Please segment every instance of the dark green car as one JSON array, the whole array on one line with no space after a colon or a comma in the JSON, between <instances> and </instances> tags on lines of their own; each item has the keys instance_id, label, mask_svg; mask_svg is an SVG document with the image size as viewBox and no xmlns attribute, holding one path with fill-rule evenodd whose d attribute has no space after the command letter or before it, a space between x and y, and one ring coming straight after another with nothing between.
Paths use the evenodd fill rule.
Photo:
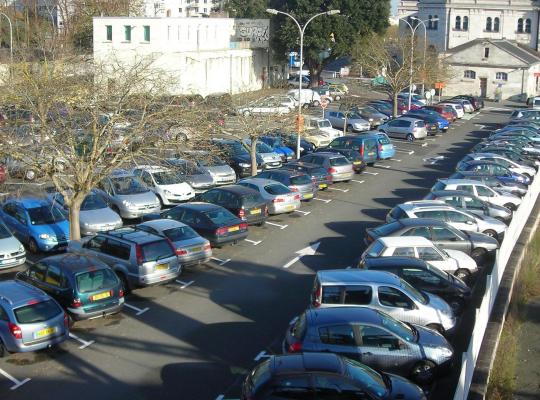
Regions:
<instances>
[{"instance_id":1,"label":"dark green car","mask_svg":"<svg viewBox=\"0 0 540 400\"><path fill-rule=\"evenodd\" d=\"M44 291L58 302L68 313L72 320L80 320L99 317L119 312L124 306L124 293L122 284L112 269L98 259L90 256L73 253L68 253L51 256L43 259L33 265L27 270L17 274L16 279L26 282Z\"/></svg>"}]
</instances>

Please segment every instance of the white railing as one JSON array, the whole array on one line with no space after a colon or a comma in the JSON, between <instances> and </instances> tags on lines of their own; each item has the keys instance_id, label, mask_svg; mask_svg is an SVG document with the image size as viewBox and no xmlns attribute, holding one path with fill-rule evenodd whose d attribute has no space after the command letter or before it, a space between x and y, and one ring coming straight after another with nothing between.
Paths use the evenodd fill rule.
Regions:
<instances>
[{"instance_id":1,"label":"white railing","mask_svg":"<svg viewBox=\"0 0 540 400\"><path fill-rule=\"evenodd\" d=\"M491 275L486 276L486 289L480 307L476 309L476 315L475 324L467 352L463 353L460 376L453 400L466 400L468 396L474 370L484 335L500 284L509 259L515 245L527 221L538 196L540 192L540 177L536 176L527 193L523 198L521 204L515 213L500 248L497 252L493 269Z\"/></svg>"}]
</instances>

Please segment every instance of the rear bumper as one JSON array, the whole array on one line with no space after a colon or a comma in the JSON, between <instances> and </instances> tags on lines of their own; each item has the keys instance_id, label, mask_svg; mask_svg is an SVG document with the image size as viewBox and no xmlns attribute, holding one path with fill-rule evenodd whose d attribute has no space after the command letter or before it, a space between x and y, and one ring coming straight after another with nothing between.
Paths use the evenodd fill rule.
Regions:
<instances>
[{"instance_id":1,"label":"rear bumper","mask_svg":"<svg viewBox=\"0 0 540 400\"><path fill-rule=\"evenodd\" d=\"M67 328L63 334L55 337L44 340L38 343L27 345L18 340L13 342L9 341L3 344L5 344L9 352L17 353L23 353L36 351L44 349L61 343L68 339L69 334Z\"/></svg>"},{"instance_id":2,"label":"rear bumper","mask_svg":"<svg viewBox=\"0 0 540 400\"><path fill-rule=\"evenodd\" d=\"M124 304L125 300L122 296L116 303L108 307L98 310L99 311L86 312L81 308L76 309L72 308L67 308L67 310L74 320L78 321L83 320L94 318L103 317L107 315L115 314L119 312L123 309Z\"/></svg>"},{"instance_id":3,"label":"rear bumper","mask_svg":"<svg viewBox=\"0 0 540 400\"><path fill-rule=\"evenodd\" d=\"M283 204L283 205L278 203L279 205L273 203L269 205L269 213L272 214L279 214L284 213L291 212L300 208L300 201L297 201L293 203Z\"/></svg>"},{"instance_id":4,"label":"rear bumper","mask_svg":"<svg viewBox=\"0 0 540 400\"><path fill-rule=\"evenodd\" d=\"M177 277L181 272L181 268L179 264L174 268L170 269L166 272L159 274L146 275L139 277L136 283L139 286L143 287L156 285L166 283L173 280L177 278Z\"/></svg>"},{"instance_id":5,"label":"rear bumper","mask_svg":"<svg viewBox=\"0 0 540 400\"><path fill-rule=\"evenodd\" d=\"M213 237L207 239L211 242L212 246L218 246L242 240L248 236L248 231L244 231L246 232L242 232L232 235L231 235L220 237Z\"/></svg>"},{"instance_id":6,"label":"rear bumper","mask_svg":"<svg viewBox=\"0 0 540 400\"><path fill-rule=\"evenodd\" d=\"M353 178L354 172L349 172L345 173L333 174L332 175L333 182L337 182L350 180Z\"/></svg>"}]
</instances>

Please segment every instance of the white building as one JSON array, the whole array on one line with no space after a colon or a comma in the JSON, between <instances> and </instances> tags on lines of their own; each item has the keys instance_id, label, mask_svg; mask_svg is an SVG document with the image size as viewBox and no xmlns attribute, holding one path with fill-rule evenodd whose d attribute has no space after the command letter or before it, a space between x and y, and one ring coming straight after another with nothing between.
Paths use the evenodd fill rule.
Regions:
<instances>
[{"instance_id":1,"label":"white building","mask_svg":"<svg viewBox=\"0 0 540 400\"><path fill-rule=\"evenodd\" d=\"M96 17L93 21L94 60L99 63L106 63L116 60L127 64L135 62L143 57L149 57L155 60L153 65L169 74L173 79L170 88L170 94L200 94L204 96L215 93L235 93L260 89L272 79L276 67L270 65L269 48L269 20L264 19L258 20L219 18L154 18L132 17Z\"/></svg>"},{"instance_id":2,"label":"white building","mask_svg":"<svg viewBox=\"0 0 540 400\"><path fill-rule=\"evenodd\" d=\"M194 17L208 15L212 12L222 10L224 6L225 0L144 0L144 12L146 17Z\"/></svg>"}]
</instances>

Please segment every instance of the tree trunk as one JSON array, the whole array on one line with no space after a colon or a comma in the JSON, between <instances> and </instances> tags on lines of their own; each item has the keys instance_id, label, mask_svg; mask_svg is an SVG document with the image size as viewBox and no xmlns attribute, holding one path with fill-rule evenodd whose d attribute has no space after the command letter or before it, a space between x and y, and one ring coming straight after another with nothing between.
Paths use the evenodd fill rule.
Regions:
<instances>
[{"instance_id":1,"label":"tree trunk","mask_svg":"<svg viewBox=\"0 0 540 400\"><path fill-rule=\"evenodd\" d=\"M252 137L250 140L251 140L250 154L251 160L251 175L253 176L257 175L257 161L256 152L257 138Z\"/></svg>"},{"instance_id":2,"label":"tree trunk","mask_svg":"<svg viewBox=\"0 0 540 400\"><path fill-rule=\"evenodd\" d=\"M310 87L317 87L319 86L320 74L321 72L319 68L311 67L309 67L310 77L309 75L310 81Z\"/></svg>"},{"instance_id":3,"label":"tree trunk","mask_svg":"<svg viewBox=\"0 0 540 400\"><path fill-rule=\"evenodd\" d=\"M398 92L394 92L393 95L393 117L396 118L397 118L398 114Z\"/></svg>"},{"instance_id":4,"label":"tree trunk","mask_svg":"<svg viewBox=\"0 0 540 400\"><path fill-rule=\"evenodd\" d=\"M79 219L81 205L84 199L84 197L80 199L75 197L72 202L69 208L69 214L70 236L70 240L78 240L81 238L80 227L80 217Z\"/></svg>"}]
</instances>

